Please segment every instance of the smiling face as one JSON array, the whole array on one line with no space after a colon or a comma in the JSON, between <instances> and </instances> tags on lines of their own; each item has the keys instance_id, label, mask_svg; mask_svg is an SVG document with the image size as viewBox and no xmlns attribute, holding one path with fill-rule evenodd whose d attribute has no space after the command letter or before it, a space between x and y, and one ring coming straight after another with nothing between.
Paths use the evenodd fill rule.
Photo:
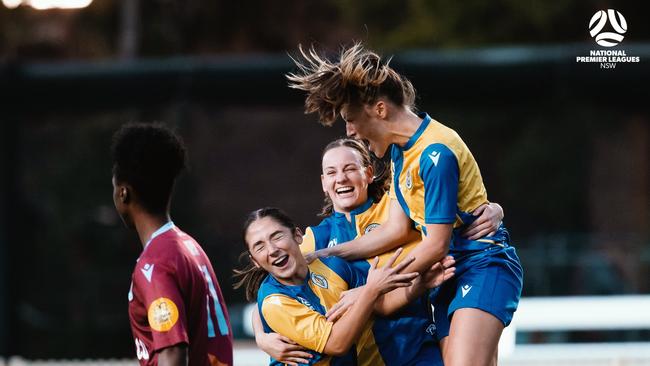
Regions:
<instances>
[{"instance_id":1,"label":"smiling face","mask_svg":"<svg viewBox=\"0 0 650 366\"><path fill-rule=\"evenodd\" d=\"M379 158L383 157L387 150L390 143L383 119L385 117L386 105L384 101L380 101L375 104L367 105L361 105L347 104L342 106L340 114L346 125L346 133L349 138L368 141L369 150Z\"/></svg>"},{"instance_id":2,"label":"smiling face","mask_svg":"<svg viewBox=\"0 0 650 366\"><path fill-rule=\"evenodd\" d=\"M301 231L298 228L290 229L279 223L276 219L267 216L259 219L251 223L248 227L245 234L245 240L252 260L255 265L262 268L283 284L292 285L297 285L302 283L306 277L307 273L307 264L300 250L299 245L302 241Z\"/></svg>"},{"instance_id":3,"label":"smiling face","mask_svg":"<svg viewBox=\"0 0 650 366\"><path fill-rule=\"evenodd\" d=\"M368 198L368 185L373 181L373 171L372 166L363 166L361 154L351 147L343 146L339 146L329 150L323 155L322 164L322 173L321 178L323 191L329 196L333 204L333 207L336 212L349 213L366 202Z\"/></svg>"}]
</instances>

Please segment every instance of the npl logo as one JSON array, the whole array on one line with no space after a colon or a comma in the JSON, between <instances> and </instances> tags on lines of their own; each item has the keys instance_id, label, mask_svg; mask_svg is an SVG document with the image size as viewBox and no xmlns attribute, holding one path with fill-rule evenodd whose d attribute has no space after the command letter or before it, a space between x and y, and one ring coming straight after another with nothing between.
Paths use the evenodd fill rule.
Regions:
<instances>
[{"instance_id":1,"label":"npl logo","mask_svg":"<svg viewBox=\"0 0 650 366\"><path fill-rule=\"evenodd\" d=\"M598 45L605 47L613 47L620 43L624 38L623 34L627 31L627 23L623 15L619 12L613 9L608 9L607 11L601 10L596 12L592 17L589 23L590 35L595 38ZM602 32L608 20L611 26L615 32Z\"/></svg>"}]
</instances>

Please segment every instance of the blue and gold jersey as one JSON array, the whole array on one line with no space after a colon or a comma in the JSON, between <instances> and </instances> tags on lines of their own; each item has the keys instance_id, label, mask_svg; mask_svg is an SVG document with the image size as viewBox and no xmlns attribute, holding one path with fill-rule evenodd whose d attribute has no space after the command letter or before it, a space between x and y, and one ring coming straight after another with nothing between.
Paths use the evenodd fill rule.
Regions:
<instances>
[{"instance_id":1,"label":"blue and gold jersey","mask_svg":"<svg viewBox=\"0 0 650 366\"><path fill-rule=\"evenodd\" d=\"M486 192L478 165L470 151L457 133L453 130L432 119L426 114L421 114L423 121L415 133L404 146L392 145L391 152L392 172L391 197L396 198L405 212L425 236L426 234L425 224L454 224L454 242L462 241L457 232L475 219L471 212L488 201ZM492 242L504 240L507 233L502 227L493 238L485 238L478 241Z\"/></svg>"},{"instance_id":2,"label":"blue and gold jersey","mask_svg":"<svg viewBox=\"0 0 650 366\"><path fill-rule=\"evenodd\" d=\"M356 343L346 355L338 357L328 356L322 353L332 330L333 323L326 320L324 315L339 299L342 292L365 284L366 276L340 258L333 257L316 260L309 265L309 274L302 285L290 286L282 284L270 275L262 283L258 292L258 307L265 333L274 332L284 335L304 347L309 349L313 356L308 365L330 366L339 365L384 365L379 354L371 329L372 321L368 322ZM271 365L281 365L278 361L271 359Z\"/></svg>"},{"instance_id":3,"label":"blue and gold jersey","mask_svg":"<svg viewBox=\"0 0 650 366\"><path fill-rule=\"evenodd\" d=\"M372 332L383 361L387 365L408 365L415 362L425 360L431 365L441 364L439 353L432 336L433 330L429 304L425 296L423 296L389 317L375 317ZM379 202L375 203L370 200L350 213L350 222L343 214L335 212L326 218L317 226L307 228L300 250L305 253L350 241L373 230L388 219L390 199L387 193ZM348 262L367 276L372 259ZM403 245L403 252L398 259L398 263L417 245L419 241ZM394 254L395 249L379 256L381 266Z\"/></svg>"}]
</instances>

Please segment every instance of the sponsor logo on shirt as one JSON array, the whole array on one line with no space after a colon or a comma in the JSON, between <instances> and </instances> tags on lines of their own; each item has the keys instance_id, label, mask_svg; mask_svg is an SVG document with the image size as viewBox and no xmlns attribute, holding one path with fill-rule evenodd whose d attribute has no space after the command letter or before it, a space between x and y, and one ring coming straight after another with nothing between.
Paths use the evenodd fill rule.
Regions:
<instances>
[{"instance_id":1,"label":"sponsor logo on shirt","mask_svg":"<svg viewBox=\"0 0 650 366\"><path fill-rule=\"evenodd\" d=\"M177 306L172 300L164 297L160 297L152 302L149 306L148 311L148 318L149 324L153 330L160 332L167 332L175 325L178 320L179 315Z\"/></svg>"},{"instance_id":2,"label":"sponsor logo on shirt","mask_svg":"<svg viewBox=\"0 0 650 366\"><path fill-rule=\"evenodd\" d=\"M319 274L313 273L312 271L311 275L311 279L314 284L324 289L328 289L328 283L325 277Z\"/></svg>"},{"instance_id":3,"label":"sponsor logo on shirt","mask_svg":"<svg viewBox=\"0 0 650 366\"><path fill-rule=\"evenodd\" d=\"M370 232L380 226L380 224L378 223L372 223L368 225L367 225L365 229L364 230L364 234L366 234Z\"/></svg>"},{"instance_id":4,"label":"sponsor logo on shirt","mask_svg":"<svg viewBox=\"0 0 650 366\"><path fill-rule=\"evenodd\" d=\"M315 311L315 309L308 300L300 296L296 296L296 299L302 304L308 307L309 308L313 311Z\"/></svg>"}]
</instances>

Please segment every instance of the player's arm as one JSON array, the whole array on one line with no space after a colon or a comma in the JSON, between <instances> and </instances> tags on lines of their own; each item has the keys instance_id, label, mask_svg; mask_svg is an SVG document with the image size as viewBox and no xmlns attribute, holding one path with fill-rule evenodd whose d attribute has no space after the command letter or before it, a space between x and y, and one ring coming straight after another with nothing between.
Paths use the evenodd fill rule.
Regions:
<instances>
[{"instance_id":1,"label":"player's arm","mask_svg":"<svg viewBox=\"0 0 650 366\"><path fill-rule=\"evenodd\" d=\"M444 260L435 264L423 275L416 278L411 286L404 288L398 288L379 297L375 303L374 308L375 313L384 316L390 315L424 294L426 290L439 286L455 274L455 261L453 257L447 256ZM335 321L343 315L358 299L363 288L362 286L344 292L338 302L328 310L326 316L328 320ZM410 263L415 259L412 256L404 260Z\"/></svg>"},{"instance_id":2,"label":"player's arm","mask_svg":"<svg viewBox=\"0 0 650 366\"><path fill-rule=\"evenodd\" d=\"M504 217L504 212L502 207L498 203L490 202L480 206L472 212L473 215L478 217L460 234L464 237L470 240L476 240L486 236L492 236L500 226Z\"/></svg>"},{"instance_id":3,"label":"player's arm","mask_svg":"<svg viewBox=\"0 0 650 366\"><path fill-rule=\"evenodd\" d=\"M266 333L265 334L257 305L253 311L251 320L257 346L263 351L273 358L282 363L292 366L297 366L300 364L307 364L313 356L305 351L306 349L290 339L278 333Z\"/></svg>"},{"instance_id":4,"label":"player's arm","mask_svg":"<svg viewBox=\"0 0 650 366\"><path fill-rule=\"evenodd\" d=\"M442 261L437 262L426 271L415 279L412 285L408 287L396 289L379 297L374 307L375 313L383 316L387 316L392 314L424 294L429 289L437 287L455 275L454 258L450 256L446 256Z\"/></svg>"},{"instance_id":5,"label":"player's arm","mask_svg":"<svg viewBox=\"0 0 650 366\"><path fill-rule=\"evenodd\" d=\"M374 304L378 297L387 292L399 287L406 287L411 285L411 281L416 278L417 274L413 273L406 273L400 274L409 262L405 261L394 267L391 267L401 252L397 251L382 268L377 267L379 259L375 258L368 273L366 285L362 287L357 302L332 326L332 330L324 349L324 353L331 355L339 356L345 354L357 339L373 311Z\"/></svg>"},{"instance_id":6,"label":"player's arm","mask_svg":"<svg viewBox=\"0 0 650 366\"><path fill-rule=\"evenodd\" d=\"M188 366L188 361L187 344L180 344L174 346L168 347L161 350L158 355L158 366Z\"/></svg>"},{"instance_id":7,"label":"player's arm","mask_svg":"<svg viewBox=\"0 0 650 366\"><path fill-rule=\"evenodd\" d=\"M420 234L411 229L411 221L406 215L397 200L391 199L390 204L388 220L377 228L367 234L348 242L331 247L322 249L306 255L305 257L309 263L317 258L321 258L331 256L337 256L347 260L369 258L395 248L409 241L415 240Z\"/></svg>"},{"instance_id":8,"label":"player's arm","mask_svg":"<svg viewBox=\"0 0 650 366\"><path fill-rule=\"evenodd\" d=\"M283 295L275 295L267 297L263 302L262 311L264 318L273 330L314 351L334 356L339 356L345 354L358 338L372 313L374 303L380 295L395 288L409 286L412 280L417 277L417 273L400 273L405 266L400 264L394 267L387 265L377 269L378 258L372 265L367 277L367 283L361 291L359 300L335 323L330 322L321 314L295 300Z\"/></svg>"},{"instance_id":9,"label":"player's arm","mask_svg":"<svg viewBox=\"0 0 650 366\"><path fill-rule=\"evenodd\" d=\"M407 267L406 271L416 271L424 275L429 268L444 258L448 252L454 223L456 219L458 190L460 171L456 156L448 147L442 144L431 144L421 154L418 173L424 184L424 235L420 243L408 254L416 259Z\"/></svg>"}]
</instances>

